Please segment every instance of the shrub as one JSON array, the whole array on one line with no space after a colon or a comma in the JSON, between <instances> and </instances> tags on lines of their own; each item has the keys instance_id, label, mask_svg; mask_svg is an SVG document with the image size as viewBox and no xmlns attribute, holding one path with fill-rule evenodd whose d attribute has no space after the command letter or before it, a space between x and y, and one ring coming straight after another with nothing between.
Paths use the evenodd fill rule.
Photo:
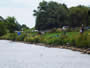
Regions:
<instances>
[{"instance_id":1,"label":"shrub","mask_svg":"<svg viewBox=\"0 0 90 68\"><path fill-rule=\"evenodd\" d=\"M15 33L10 33L9 38L7 39L12 40L14 40L12 41L16 40L17 34Z\"/></svg>"},{"instance_id":2,"label":"shrub","mask_svg":"<svg viewBox=\"0 0 90 68\"><path fill-rule=\"evenodd\" d=\"M7 33L7 29L4 23L0 21L0 36L5 35Z\"/></svg>"},{"instance_id":3,"label":"shrub","mask_svg":"<svg viewBox=\"0 0 90 68\"><path fill-rule=\"evenodd\" d=\"M58 38L54 38L47 40L47 43L50 44L57 45L62 44L62 40Z\"/></svg>"},{"instance_id":4,"label":"shrub","mask_svg":"<svg viewBox=\"0 0 90 68\"><path fill-rule=\"evenodd\" d=\"M8 34L1 36L0 35L0 39L3 39L8 40L9 36L9 32Z\"/></svg>"},{"instance_id":5,"label":"shrub","mask_svg":"<svg viewBox=\"0 0 90 68\"><path fill-rule=\"evenodd\" d=\"M59 37L54 37L46 39L44 39L44 42L48 44L58 45L62 45L66 44L69 40L66 36L62 35Z\"/></svg>"},{"instance_id":6,"label":"shrub","mask_svg":"<svg viewBox=\"0 0 90 68\"><path fill-rule=\"evenodd\" d=\"M88 48L88 41L86 40L82 40L76 43L76 45L77 47L82 48Z\"/></svg>"},{"instance_id":7,"label":"shrub","mask_svg":"<svg viewBox=\"0 0 90 68\"><path fill-rule=\"evenodd\" d=\"M32 36L30 37L25 37L24 41L27 42L35 43L39 43L40 41L40 37L41 36L37 35L33 37Z\"/></svg>"},{"instance_id":8,"label":"shrub","mask_svg":"<svg viewBox=\"0 0 90 68\"><path fill-rule=\"evenodd\" d=\"M76 46L76 40L75 39L71 39L70 41L69 39L69 44L73 46Z\"/></svg>"},{"instance_id":9,"label":"shrub","mask_svg":"<svg viewBox=\"0 0 90 68\"><path fill-rule=\"evenodd\" d=\"M16 40L17 34L15 33L7 33L6 35L2 36L1 35L1 39L12 40Z\"/></svg>"},{"instance_id":10,"label":"shrub","mask_svg":"<svg viewBox=\"0 0 90 68\"><path fill-rule=\"evenodd\" d=\"M76 40L76 47L83 48L88 48L89 43L87 37L88 37L87 34L81 34L83 35L79 35Z\"/></svg>"},{"instance_id":11,"label":"shrub","mask_svg":"<svg viewBox=\"0 0 90 68\"><path fill-rule=\"evenodd\" d=\"M90 48L90 40L88 40L88 48Z\"/></svg>"},{"instance_id":12,"label":"shrub","mask_svg":"<svg viewBox=\"0 0 90 68\"><path fill-rule=\"evenodd\" d=\"M33 42L33 37L25 37L24 40L26 42Z\"/></svg>"},{"instance_id":13,"label":"shrub","mask_svg":"<svg viewBox=\"0 0 90 68\"><path fill-rule=\"evenodd\" d=\"M21 35L17 36L16 40L19 41L24 41L24 39L26 36L23 32Z\"/></svg>"}]
</instances>

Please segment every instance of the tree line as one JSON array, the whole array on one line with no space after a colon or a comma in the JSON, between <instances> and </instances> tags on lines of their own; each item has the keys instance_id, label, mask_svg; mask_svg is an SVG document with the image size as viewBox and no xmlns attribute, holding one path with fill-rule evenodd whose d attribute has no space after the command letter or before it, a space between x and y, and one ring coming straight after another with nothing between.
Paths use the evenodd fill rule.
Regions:
<instances>
[{"instance_id":1,"label":"tree line","mask_svg":"<svg viewBox=\"0 0 90 68\"><path fill-rule=\"evenodd\" d=\"M28 28L24 23L23 25L19 24L15 17L10 17L10 16L5 19L1 16L0 17L0 36L1 36L7 33L12 33L16 31L21 31L23 29L28 29Z\"/></svg>"},{"instance_id":2,"label":"tree line","mask_svg":"<svg viewBox=\"0 0 90 68\"><path fill-rule=\"evenodd\" d=\"M82 23L83 24L85 25L83 26L89 26L90 24L90 12L89 14L90 10L89 7L84 6L80 5L75 7L68 8L65 4L61 4L53 1L47 2L48 1L44 1L40 2L40 3L37 9L35 10L34 11L34 16L36 17L36 21L35 28L38 30L45 30L55 28L61 28L63 26L76 27L80 27Z\"/></svg>"}]
</instances>

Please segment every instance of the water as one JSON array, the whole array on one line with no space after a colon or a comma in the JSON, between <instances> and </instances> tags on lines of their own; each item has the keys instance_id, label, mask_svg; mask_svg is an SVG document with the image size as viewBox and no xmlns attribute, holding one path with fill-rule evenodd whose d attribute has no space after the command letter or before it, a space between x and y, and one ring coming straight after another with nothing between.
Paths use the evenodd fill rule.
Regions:
<instances>
[{"instance_id":1,"label":"water","mask_svg":"<svg viewBox=\"0 0 90 68\"><path fill-rule=\"evenodd\" d=\"M0 68L90 68L90 55L84 54L79 53L81 52L76 52L69 50L65 49L53 48L49 48L41 46L36 46L33 44L34 45L30 44L26 44L17 42L13 42L4 40L0 40Z\"/></svg>"}]
</instances>

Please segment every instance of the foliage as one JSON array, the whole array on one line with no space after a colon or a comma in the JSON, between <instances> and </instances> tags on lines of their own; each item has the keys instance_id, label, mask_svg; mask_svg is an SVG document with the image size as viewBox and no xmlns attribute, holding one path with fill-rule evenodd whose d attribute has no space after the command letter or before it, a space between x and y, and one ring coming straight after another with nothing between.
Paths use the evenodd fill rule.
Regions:
<instances>
[{"instance_id":1,"label":"foliage","mask_svg":"<svg viewBox=\"0 0 90 68\"><path fill-rule=\"evenodd\" d=\"M89 43L87 39L87 35L85 34L81 35L79 35L76 39L76 47L84 48L88 48L88 43Z\"/></svg>"},{"instance_id":2,"label":"foliage","mask_svg":"<svg viewBox=\"0 0 90 68\"><path fill-rule=\"evenodd\" d=\"M0 39L12 40L15 41L17 36L17 34L15 33L8 33L0 37Z\"/></svg>"},{"instance_id":3,"label":"foliage","mask_svg":"<svg viewBox=\"0 0 90 68\"><path fill-rule=\"evenodd\" d=\"M1 36L7 33L7 30L3 22L0 22L0 36Z\"/></svg>"},{"instance_id":4,"label":"foliage","mask_svg":"<svg viewBox=\"0 0 90 68\"><path fill-rule=\"evenodd\" d=\"M36 17L36 24L35 28L38 30L44 30L53 28L57 28L63 25L63 22L64 24L66 20L67 22L68 15L67 14L67 10L66 6L62 4L58 4L58 3L52 1L50 2L49 2L44 1L40 3L38 9L36 10L34 10L34 14Z\"/></svg>"},{"instance_id":5,"label":"foliage","mask_svg":"<svg viewBox=\"0 0 90 68\"><path fill-rule=\"evenodd\" d=\"M22 35L17 36L16 40L19 41L24 41L24 39L26 36L26 34L22 33L20 34Z\"/></svg>"},{"instance_id":6,"label":"foliage","mask_svg":"<svg viewBox=\"0 0 90 68\"><path fill-rule=\"evenodd\" d=\"M80 24L84 24L86 27L88 24L88 8L84 6L79 6L75 7L71 7L69 10L70 16L70 26L73 27L78 27L82 25Z\"/></svg>"},{"instance_id":7,"label":"foliage","mask_svg":"<svg viewBox=\"0 0 90 68\"><path fill-rule=\"evenodd\" d=\"M77 32L67 32L66 35L64 35L61 33L55 33L57 32L53 33L46 33L42 35L38 35L38 33L32 33L34 32L30 33L23 33L20 35L19 36L15 33L8 33L5 35L0 37L0 39L5 39L17 41L21 41L33 43L42 43L54 46L60 45L58 46L65 45L67 46L68 45L81 48L90 48L90 36L86 33L90 33L89 31L87 32L86 32L83 34L82 35Z\"/></svg>"},{"instance_id":8,"label":"foliage","mask_svg":"<svg viewBox=\"0 0 90 68\"><path fill-rule=\"evenodd\" d=\"M23 24L22 26L18 23L15 17L10 17L10 16L5 19L1 16L0 17L0 36L1 36L7 33L13 33L17 31L21 31L23 29L25 32L28 28L29 29L26 25Z\"/></svg>"},{"instance_id":9,"label":"foliage","mask_svg":"<svg viewBox=\"0 0 90 68\"><path fill-rule=\"evenodd\" d=\"M65 4L60 4L56 2L51 1L49 2L43 1L42 3L41 1L37 9L38 10L34 10L34 16L36 16L36 23L35 28L29 29L25 24L21 25L18 23L15 17L7 17L5 20L1 15L0 18L0 39L4 39L18 41L23 41L33 43L42 43L52 45L54 46L59 45L66 45L68 44L75 47L84 48L90 48L90 36L87 34L90 33L90 31L85 32L84 34L80 35L79 31L81 24L85 24L83 25L86 26L90 25L90 8L88 8L84 6L79 6L68 8L67 7ZM40 31L44 30L48 30L50 29L51 31L44 34L39 35L37 32L34 32L35 29ZM63 26L68 26L70 27L67 31L65 35L63 33L61 29L57 29L60 28ZM22 35L16 35L18 34L14 32L17 31L22 31L20 30L25 31L20 34ZM74 29L71 28L73 27Z\"/></svg>"},{"instance_id":10,"label":"foliage","mask_svg":"<svg viewBox=\"0 0 90 68\"><path fill-rule=\"evenodd\" d=\"M83 24L86 26L90 25L89 19L90 17L90 9L86 8L88 7L82 6L81 5L79 6L68 8L67 7L65 4L60 4L56 2L51 1L49 2L44 1L40 2L40 3L37 9L38 10L34 10L34 16L36 16L36 23L35 28L38 30L44 30L56 28L59 28L63 26L78 27L82 26L80 25ZM88 14L89 12L89 16Z\"/></svg>"},{"instance_id":11,"label":"foliage","mask_svg":"<svg viewBox=\"0 0 90 68\"><path fill-rule=\"evenodd\" d=\"M26 42L37 43L41 42L40 41L39 37L40 39L40 36L38 34L37 36L31 37L27 37L23 40Z\"/></svg>"},{"instance_id":12,"label":"foliage","mask_svg":"<svg viewBox=\"0 0 90 68\"><path fill-rule=\"evenodd\" d=\"M4 20L6 21L5 24L8 30L12 33L12 32L21 30L21 25L16 21L15 17L8 17Z\"/></svg>"},{"instance_id":13,"label":"foliage","mask_svg":"<svg viewBox=\"0 0 90 68\"><path fill-rule=\"evenodd\" d=\"M28 27L24 24L21 26L21 28L24 32L25 31L30 28Z\"/></svg>"}]
</instances>

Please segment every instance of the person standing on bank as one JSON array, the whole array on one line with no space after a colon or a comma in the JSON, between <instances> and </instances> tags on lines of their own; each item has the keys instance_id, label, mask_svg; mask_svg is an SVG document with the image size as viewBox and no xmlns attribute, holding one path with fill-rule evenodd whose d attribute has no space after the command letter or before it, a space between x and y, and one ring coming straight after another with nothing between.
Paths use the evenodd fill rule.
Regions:
<instances>
[{"instance_id":1,"label":"person standing on bank","mask_svg":"<svg viewBox=\"0 0 90 68\"><path fill-rule=\"evenodd\" d=\"M83 23L80 29L80 34L83 34L84 32L84 26Z\"/></svg>"}]
</instances>

